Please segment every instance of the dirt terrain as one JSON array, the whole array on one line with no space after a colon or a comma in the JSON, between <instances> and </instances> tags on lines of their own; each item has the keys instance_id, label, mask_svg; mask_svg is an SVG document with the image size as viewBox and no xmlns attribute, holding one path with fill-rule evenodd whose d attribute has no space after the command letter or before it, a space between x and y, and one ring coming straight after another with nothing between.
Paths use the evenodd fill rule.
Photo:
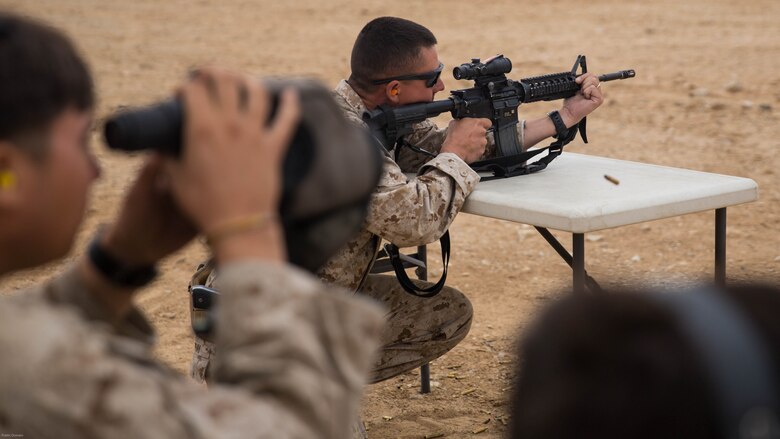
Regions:
<instances>
[{"instance_id":1,"label":"dirt terrain","mask_svg":"<svg viewBox=\"0 0 780 439\"><path fill-rule=\"evenodd\" d=\"M610 0L448 1L302 0L287 2L232 0L217 1L0 0L0 6L39 17L67 31L75 40L94 70L99 96L97 121L120 106L145 104L166 97L191 67L211 61L262 75L303 75L317 77L331 87L349 73L349 54L356 34L369 19L387 14L410 18L427 26L438 36L440 57L447 67L500 52L514 60L513 78L568 70L577 54L587 54L591 71L603 72L632 68L638 72L635 80L603 85L607 103L589 119L590 145L576 140L567 151L750 177L760 185L760 201L728 209L728 278L777 280L780 261L778 245L780 136L780 3L775 0L648 0L641 2ZM572 282L569 269L532 227L463 214L452 227L453 251L449 283L467 293L475 307L474 325L466 341L432 365L433 393L420 395L417 371L368 388L363 416L372 438L472 437L499 438L506 430L508 393L517 360L513 349L518 335L539 310ZM642 282L666 284L708 277L712 274L714 214L708 212L595 233L586 240L589 273L603 284ZM159 331L158 357L182 373L188 368L192 347L185 286L193 269L206 253L198 242L164 262L164 275L137 298ZM93 146L104 168L73 255L80 253L96 226L112 217L141 160L107 151L100 138L97 123ZM3 279L2 291L21 289L62 270L63 262ZM521 108L524 117L542 115L555 105L533 104ZM468 86L445 75L447 89ZM555 233L568 246L568 235Z\"/></svg>"}]
</instances>

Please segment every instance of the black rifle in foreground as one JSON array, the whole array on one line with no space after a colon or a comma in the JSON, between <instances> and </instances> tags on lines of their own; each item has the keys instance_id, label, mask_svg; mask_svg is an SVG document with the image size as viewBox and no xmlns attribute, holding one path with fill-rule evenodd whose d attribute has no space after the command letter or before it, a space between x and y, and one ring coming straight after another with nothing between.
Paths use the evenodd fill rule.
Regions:
<instances>
[{"instance_id":1,"label":"black rifle in foreground","mask_svg":"<svg viewBox=\"0 0 780 439\"><path fill-rule=\"evenodd\" d=\"M543 169L562 152L562 147L574 139L578 129L585 144L587 142L585 118L577 126L556 134L557 141L545 148L523 152L517 136L518 110L519 104L563 99L573 96L580 90L580 85L575 82L580 68L582 74L587 72L586 58L582 55L578 56L573 68L569 71L522 79L517 82L506 77L513 67L510 59L498 55L482 63L478 58L454 68L453 73L455 79L474 80L475 87L453 91L448 99L399 107L381 106L363 116L373 135L386 149L391 150L397 146L408 146L420 152L425 152L405 142L403 138L413 131L413 124L449 111L455 119L467 117L486 118L492 120L496 149L496 157L472 163L472 168L478 171L491 171L496 178L527 174ZM635 70L624 70L599 76L601 82L635 77ZM548 150L548 155L534 163L526 164L527 160L544 150Z\"/></svg>"}]
</instances>

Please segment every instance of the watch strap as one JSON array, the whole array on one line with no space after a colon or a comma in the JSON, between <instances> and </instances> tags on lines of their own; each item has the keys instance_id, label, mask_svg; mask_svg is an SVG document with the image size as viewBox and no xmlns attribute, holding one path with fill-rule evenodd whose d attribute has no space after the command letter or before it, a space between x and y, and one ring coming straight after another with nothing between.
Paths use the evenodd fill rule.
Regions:
<instances>
[{"instance_id":1,"label":"watch strap","mask_svg":"<svg viewBox=\"0 0 780 439\"><path fill-rule=\"evenodd\" d=\"M566 126L558 110L555 110L548 113L548 117L550 118L553 123L555 127L556 133L553 137L557 139L561 139L566 137L569 129Z\"/></svg>"},{"instance_id":2,"label":"watch strap","mask_svg":"<svg viewBox=\"0 0 780 439\"><path fill-rule=\"evenodd\" d=\"M135 288L144 286L151 282L157 275L157 270L154 265L150 265L138 267L129 267L125 265L118 259L103 248L100 243L100 233L91 242L88 249L88 257L92 264L100 274L112 283L118 286Z\"/></svg>"}]
</instances>

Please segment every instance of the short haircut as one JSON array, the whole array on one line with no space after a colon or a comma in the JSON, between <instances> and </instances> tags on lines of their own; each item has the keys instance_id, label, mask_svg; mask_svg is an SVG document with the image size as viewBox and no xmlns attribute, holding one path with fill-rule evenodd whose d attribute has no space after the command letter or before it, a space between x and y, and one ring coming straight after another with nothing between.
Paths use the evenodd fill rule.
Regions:
<instances>
[{"instance_id":1,"label":"short haircut","mask_svg":"<svg viewBox=\"0 0 780 439\"><path fill-rule=\"evenodd\" d=\"M360 32L353 46L351 57L351 70L350 83L368 91L375 86L370 81L400 74L408 74L420 56L420 49L434 46L438 42L430 30L421 25L405 19L394 17L381 17L368 22Z\"/></svg>"},{"instance_id":2,"label":"short haircut","mask_svg":"<svg viewBox=\"0 0 780 439\"><path fill-rule=\"evenodd\" d=\"M0 88L0 140L18 140L30 137L39 138L39 134L45 131L56 117L69 107L84 111L94 107L93 82L88 68L68 38L56 29L31 19L0 11ZM20 145L26 148L40 148L44 146Z\"/></svg>"},{"instance_id":3,"label":"short haircut","mask_svg":"<svg viewBox=\"0 0 780 439\"><path fill-rule=\"evenodd\" d=\"M634 439L669 438L704 439L723 437L713 385L706 378L705 366L670 309L642 294L639 288L594 295L569 295L546 310L527 333L519 352L521 365L514 392L511 411L512 421L510 438L553 438L614 439L630 437ZM731 286L724 292L752 323L768 352L772 365L780 363L780 290L772 286L744 284Z\"/></svg>"}]
</instances>

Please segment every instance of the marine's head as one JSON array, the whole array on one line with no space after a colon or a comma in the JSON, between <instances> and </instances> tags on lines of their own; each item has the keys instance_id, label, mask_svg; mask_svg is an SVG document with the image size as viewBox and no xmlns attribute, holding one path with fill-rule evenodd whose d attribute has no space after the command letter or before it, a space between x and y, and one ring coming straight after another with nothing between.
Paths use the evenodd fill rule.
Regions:
<instances>
[{"instance_id":1,"label":"marine's head","mask_svg":"<svg viewBox=\"0 0 780 439\"><path fill-rule=\"evenodd\" d=\"M88 151L88 146L94 101L93 83L87 66L70 41L61 32L36 21L0 11L0 273L41 264L65 255L69 250L83 217L89 188L99 172L95 159Z\"/></svg>"},{"instance_id":2,"label":"marine's head","mask_svg":"<svg viewBox=\"0 0 780 439\"><path fill-rule=\"evenodd\" d=\"M361 30L354 44L351 56L351 74L348 82L361 96L369 109L384 104L395 106L432 101L437 92L444 90L444 84L440 77L444 66L439 60L436 48L437 40L430 30L421 25L405 19L393 17L380 17L371 21Z\"/></svg>"}]
</instances>

